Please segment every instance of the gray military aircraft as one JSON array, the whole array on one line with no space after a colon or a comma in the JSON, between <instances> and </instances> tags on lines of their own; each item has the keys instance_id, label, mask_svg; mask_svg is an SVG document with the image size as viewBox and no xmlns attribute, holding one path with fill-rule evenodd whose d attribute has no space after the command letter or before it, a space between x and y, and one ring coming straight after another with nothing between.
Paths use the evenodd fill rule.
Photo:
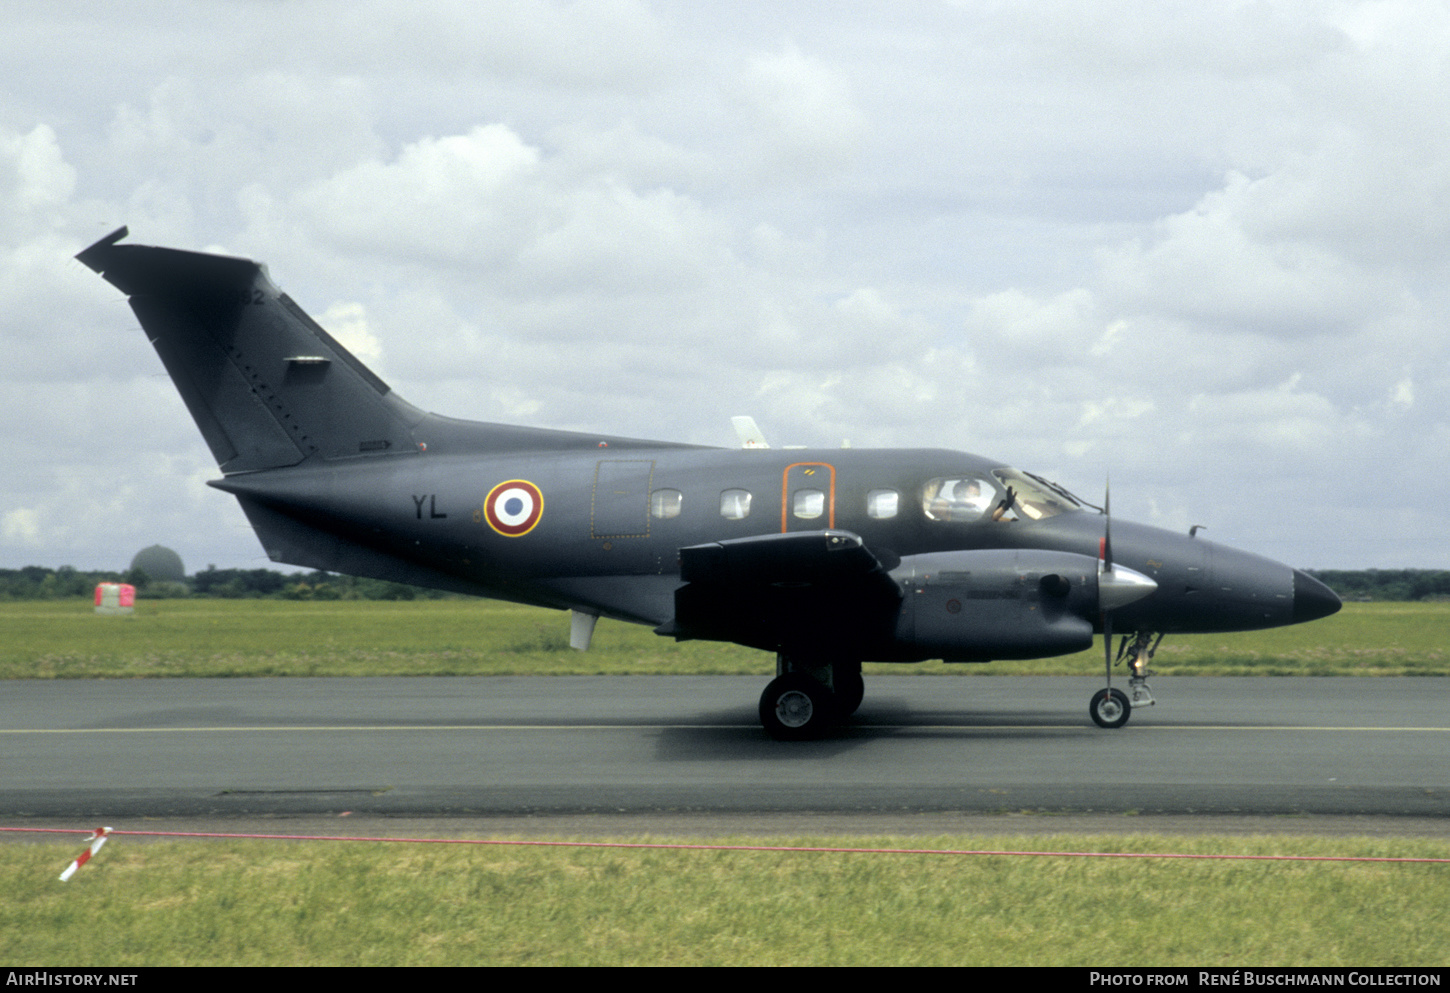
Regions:
<instances>
[{"instance_id":1,"label":"gray military aircraft","mask_svg":"<svg viewBox=\"0 0 1450 993\"><path fill-rule=\"evenodd\" d=\"M738 450L466 421L426 413L404 401L273 284L263 266L251 260L119 242L129 233L122 227L76 256L126 295L219 464L222 477L210 484L236 496L272 561L570 610L572 646L586 649L598 616L651 625L662 636L735 642L777 654L777 674L759 701L762 724L777 739L813 738L854 712L864 696L861 662L967 662L1044 657L1082 651L1103 634L1107 685L1090 700L1090 717L1103 728L1122 727L1134 706L1152 705L1147 665L1164 635L1258 629L1319 619L1341 608L1335 593L1302 571L1195 537L1123 522L1045 479L979 456L947 450L771 449L747 418ZM1115 656L1127 664L1128 692L1112 686L1114 629L1125 633Z\"/></svg>"}]
</instances>

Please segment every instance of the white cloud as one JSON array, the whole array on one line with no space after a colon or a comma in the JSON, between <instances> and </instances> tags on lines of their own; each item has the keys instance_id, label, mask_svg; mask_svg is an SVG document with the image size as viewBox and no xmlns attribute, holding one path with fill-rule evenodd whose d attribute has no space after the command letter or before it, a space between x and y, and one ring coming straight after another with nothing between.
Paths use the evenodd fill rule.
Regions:
<instances>
[{"instance_id":1,"label":"white cloud","mask_svg":"<svg viewBox=\"0 0 1450 993\"><path fill-rule=\"evenodd\" d=\"M1389 288L1373 273L1365 272L1320 240L1255 232L1260 216L1252 212L1255 185L1240 174L1230 175L1224 190L1209 195L1192 211L1168 217L1157 226L1153 243L1130 242L1100 253L1106 292L1117 306L1190 321L1213 327L1274 335L1297 335L1351 329L1381 306Z\"/></svg>"},{"instance_id":2,"label":"white cloud","mask_svg":"<svg viewBox=\"0 0 1450 993\"><path fill-rule=\"evenodd\" d=\"M382 344L370 328L366 308L358 302L338 302L333 304L318 318L318 322L345 348L366 365L381 375L385 374Z\"/></svg>"},{"instance_id":3,"label":"white cloud","mask_svg":"<svg viewBox=\"0 0 1450 993\"><path fill-rule=\"evenodd\" d=\"M793 1L756 13L739 5L531 0L482 8L452 0L345 5L329 0L291 6L285 26L257 5L142 3L122 17L63 4L21 5L0 42L13 76L0 105L0 406L8 426L3 459L40 470L0 480L1 559L125 554L159 539L124 514L201 535L187 561L230 563L204 543L223 533L234 562L260 556L232 502L198 484L211 462L121 297L69 256L122 222L137 240L257 256L292 295L410 399L448 414L730 444L729 414L752 412L773 441L965 447L1044 471L1088 491L1112 468L1116 509L1171 523L1213 523L1215 539L1257 534L1255 549L1300 563L1389 565L1450 550L1424 539L1439 519L1450 378L1450 138L1444 128L1450 14L1430 1L1220 4L1050 1L1043 5L856 6L848 19ZM1375 514L1363 540L1322 525L1354 518L1336 480L1346 463L1417 479L1401 513ZM1274 511L1222 495L1226 477L1273 496ZM101 425L122 416L133 428L131 445L119 447Z\"/></svg>"},{"instance_id":4,"label":"white cloud","mask_svg":"<svg viewBox=\"0 0 1450 993\"><path fill-rule=\"evenodd\" d=\"M0 202L7 202L21 211L32 211L54 207L69 200L75 190L76 176L75 169L65 161L58 145L56 133L46 124L38 124L26 135L0 135L0 157L8 165L5 187L0 189Z\"/></svg>"},{"instance_id":5,"label":"white cloud","mask_svg":"<svg viewBox=\"0 0 1450 993\"><path fill-rule=\"evenodd\" d=\"M780 52L752 57L742 78L743 93L755 117L754 146L762 174L775 181L802 182L820 178L848 165L859 151L866 128L866 119L854 101L845 78L820 61L791 46Z\"/></svg>"},{"instance_id":6,"label":"white cloud","mask_svg":"<svg viewBox=\"0 0 1450 993\"><path fill-rule=\"evenodd\" d=\"M1030 353L1053 363L1059 353L1070 354L1095 338L1094 349L1107 351L1122 327L1101 329L1093 292L1080 287L1040 301L1022 290L1013 288L975 299L965 322L967 341L986 352L1005 347Z\"/></svg>"},{"instance_id":7,"label":"white cloud","mask_svg":"<svg viewBox=\"0 0 1450 993\"><path fill-rule=\"evenodd\" d=\"M367 161L334 175L299 195L298 202L318 231L345 249L454 263L497 256L489 247L516 241L529 222L528 209L515 198L538 168L539 154L503 124L476 127L467 134L422 139L405 147L393 162Z\"/></svg>"},{"instance_id":8,"label":"white cloud","mask_svg":"<svg viewBox=\"0 0 1450 993\"><path fill-rule=\"evenodd\" d=\"M546 155L505 125L477 125L464 134L425 139L406 145L391 162L369 161L344 170L303 192L296 201L319 235L343 252L360 251L402 262L427 261L476 271L485 285L519 293L670 291L703 281L705 269L730 260L712 220L689 198L666 189L636 190L611 173L582 174L577 164ZM264 205L274 213L279 205L269 201Z\"/></svg>"},{"instance_id":9,"label":"white cloud","mask_svg":"<svg viewBox=\"0 0 1450 993\"><path fill-rule=\"evenodd\" d=\"M1409 375L1395 383L1390 396L1390 402L1408 409L1414 405L1415 398L1414 381Z\"/></svg>"},{"instance_id":10,"label":"white cloud","mask_svg":"<svg viewBox=\"0 0 1450 993\"><path fill-rule=\"evenodd\" d=\"M43 548L42 531L39 512L36 508L20 507L5 512L0 518L0 539L9 544L32 549Z\"/></svg>"}]
</instances>

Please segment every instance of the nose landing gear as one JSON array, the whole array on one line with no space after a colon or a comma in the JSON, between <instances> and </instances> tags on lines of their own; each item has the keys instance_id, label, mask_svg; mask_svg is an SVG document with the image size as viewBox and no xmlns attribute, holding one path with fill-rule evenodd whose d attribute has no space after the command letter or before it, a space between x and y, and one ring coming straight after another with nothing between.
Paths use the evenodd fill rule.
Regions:
<instances>
[{"instance_id":1,"label":"nose landing gear","mask_svg":"<svg viewBox=\"0 0 1450 993\"><path fill-rule=\"evenodd\" d=\"M1089 714L1098 726L1108 729L1118 728L1126 724L1134 707L1153 706L1156 702L1146 680L1153 673L1147 667L1163 637L1162 633L1140 631L1134 635L1130 644L1127 635L1122 639L1117 656L1118 662L1128 656L1129 685L1127 694L1111 686L1111 667L1108 671L1109 686L1097 692L1090 701Z\"/></svg>"}]
</instances>

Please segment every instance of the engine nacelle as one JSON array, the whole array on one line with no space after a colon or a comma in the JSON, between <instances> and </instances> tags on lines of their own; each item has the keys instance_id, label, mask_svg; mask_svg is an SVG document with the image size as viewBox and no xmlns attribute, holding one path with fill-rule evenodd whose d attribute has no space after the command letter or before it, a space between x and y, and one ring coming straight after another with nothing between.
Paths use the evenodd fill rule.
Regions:
<instances>
[{"instance_id":1,"label":"engine nacelle","mask_svg":"<svg viewBox=\"0 0 1450 993\"><path fill-rule=\"evenodd\" d=\"M1099 611L1097 558L1066 552L1024 549L1020 550L965 550L906 556L890 575L902 585L903 597L894 634L904 657L964 662L1035 658L1074 653L1091 647L1094 635L1093 619Z\"/></svg>"}]
</instances>

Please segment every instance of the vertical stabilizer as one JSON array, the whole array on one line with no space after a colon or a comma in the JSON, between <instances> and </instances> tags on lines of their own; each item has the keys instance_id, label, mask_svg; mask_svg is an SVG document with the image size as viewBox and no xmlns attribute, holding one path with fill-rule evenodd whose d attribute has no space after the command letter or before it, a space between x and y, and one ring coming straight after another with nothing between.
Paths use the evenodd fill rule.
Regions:
<instances>
[{"instance_id":1,"label":"vertical stabilizer","mask_svg":"<svg viewBox=\"0 0 1450 993\"><path fill-rule=\"evenodd\" d=\"M748 449L766 449L770 447L752 416L745 415L732 416L731 421L742 447Z\"/></svg>"},{"instance_id":2,"label":"vertical stabilizer","mask_svg":"<svg viewBox=\"0 0 1450 993\"><path fill-rule=\"evenodd\" d=\"M224 473L228 474L289 466L314 458L329 459L417 451L410 431L424 415L400 398L271 282L263 266L251 260L147 246L118 244L128 231L124 227L81 252L77 258L125 293Z\"/></svg>"}]
</instances>

